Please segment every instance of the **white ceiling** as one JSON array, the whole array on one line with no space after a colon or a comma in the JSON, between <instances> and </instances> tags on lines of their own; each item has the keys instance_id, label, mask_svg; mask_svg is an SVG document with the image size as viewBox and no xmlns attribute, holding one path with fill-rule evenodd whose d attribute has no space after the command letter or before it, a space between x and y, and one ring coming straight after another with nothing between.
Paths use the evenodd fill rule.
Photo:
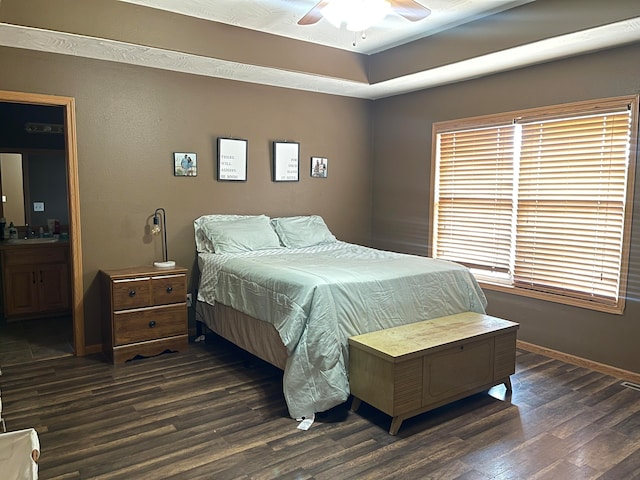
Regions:
<instances>
[{"instance_id":1,"label":"white ceiling","mask_svg":"<svg viewBox=\"0 0 640 480\"><path fill-rule=\"evenodd\" d=\"M77 34L23 26L0 22L0 46L70 55L233 80L322 93L368 99L377 99L451 83L535 64L636 42L640 42L640 15L633 18L552 37L413 73L372 84L267 66L257 65ZM324 19L312 26L300 26L296 23L318 0L118 0L124 3L130 3L271 33L361 53L377 52L419 38L427 36L502 10L527 3L532 0L417 0L433 11L426 19L413 23L395 15L388 15L381 26L368 30L366 40L358 40L356 47L352 47L353 33L337 30Z\"/></svg>"},{"instance_id":2,"label":"white ceiling","mask_svg":"<svg viewBox=\"0 0 640 480\"><path fill-rule=\"evenodd\" d=\"M303 26L297 25L298 20L317 4L319 0L119 0L126 2L255 30L360 53L371 54L411 41L428 36L473 20L530 2L535 0L415 0L431 10L431 14L426 18L417 22L411 22L395 14L388 15L381 24L367 30L364 41L359 35L344 29L338 30L324 19L313 25Z\"/></svg>"}]
</instances>

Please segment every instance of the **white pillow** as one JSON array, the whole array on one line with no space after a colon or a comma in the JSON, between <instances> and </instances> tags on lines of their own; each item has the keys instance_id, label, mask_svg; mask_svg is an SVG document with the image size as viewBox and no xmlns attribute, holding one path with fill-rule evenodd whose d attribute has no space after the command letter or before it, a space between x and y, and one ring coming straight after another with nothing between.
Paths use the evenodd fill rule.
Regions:
<instances>
[{"instance_id":1,"label":"white pillow","mask_svg":"<svg viewBox=\"0 0 640 480\"><path fill-rule=\"evenodd\" d=\"M202 215L194 221L195 239L197 252L202 253L215 253L214 246L208 236L205 226L209 224L215 225L226 222L250 218L256 218L262 216L260 215L221 214Z\"/></svg>"},{"instance_id":2,"label":"white pillow","mask_svg":"<svg viewBox=\"0 0 640 480\"><path fill-rule=\"evenodd\" d=\"M333 243L337 241L336 237L330 232L321 216L314 215L309 216L283 217L272 219L271 222L283 245L290 248L297 248L310 246L327 243Z\"/></svg>"},{"instance_id":3,"label":"white pillow","mask_svg":"<svg viewBox=\"0 0 640 480\"><path fill-rule=\"evenodd\" d=\"M269 217L262 215L257 216L242 216L238 218L209 219L200 226L203 236L210 242L210 246L215 253L232 253L275 248L281 248L279 238L271 226Z\"/></svg>"}]
</instances>

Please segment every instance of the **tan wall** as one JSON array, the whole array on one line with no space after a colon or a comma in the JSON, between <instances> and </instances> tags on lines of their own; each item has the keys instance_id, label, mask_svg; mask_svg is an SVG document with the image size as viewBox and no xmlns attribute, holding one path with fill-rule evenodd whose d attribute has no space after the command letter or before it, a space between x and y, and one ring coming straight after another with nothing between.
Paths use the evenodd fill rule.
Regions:
<instances>
[{"instance_id":1,"label":"tan wall","mask_svg":"<svg viewBox=\"0 0 640 480\"><path fill-rule=\"evenodd\" d=\"M640 93L640 63L630 60L640 58L640 45L631 46L560 61L461 83L377 101L373 109L374 137L373 242L376 247L421 254L427 253L431 157L431 124L440 121L589 99ZM640 372L640 225L640 179L636 179L627 306L624 315L612 315L486 290L489 303L488 312L520 323L519 339L635 372Z\"/></svg>"},{"instance_id":2,"label":"tan wall","mask_svg":"<svg viewBox=\"0 0 640 480\"><path fill-rule=\"evenodd\" d=\"M99 291L96 279L97 270L150 263L161 256L158 241L153 242L145 229L155 208L164 207L167 213L169 257L191 269L194 264L193 220L204 213L265 213L273 216L315 213L321 215L339 239L368 245L370 238L371 207L370 136L370 103L365 101L283 89L58 55L0 48L0 89L67 96L76 98L78 156L85 301L86 345L100 343L99 322ZM217 182L215 166L216 139L219 135L248 139L248 182ZM274 139L296 141L301 143L300 181L295 183L275 183L271 181L271 143ZM196 178L174 177L172 152L197 152L198 174ZM329 158L328 179L310 178L310 156L320 156Z\"/></svg>"}]
</instances>

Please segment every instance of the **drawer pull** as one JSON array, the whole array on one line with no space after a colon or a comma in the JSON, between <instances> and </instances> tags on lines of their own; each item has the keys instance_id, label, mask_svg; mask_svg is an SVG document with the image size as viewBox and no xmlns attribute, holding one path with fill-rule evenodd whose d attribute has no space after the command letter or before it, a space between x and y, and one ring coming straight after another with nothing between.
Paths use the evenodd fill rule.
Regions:
<instances>
[{"instance_id":1,"label":"drawer pull","mask_svg":"<svg viewBox=\"0 0 640 480\"><path fill-rule=\"evenodd\" d=\"M136 293L136 291L134 290L130 290L129 293L129 297L135 297Z\"/></svg>"},{"instance_id":2,"label":"drawer pull","mask_svg":"<svg viewBox=\"0 0 640 480\"><path fill-rule=\"evenodd\" d=\"M150 321L148 325L149 325L150 328L154 328L156 325L156 321Z\"/></svg>"},{"instance_id":3,"label":"drawer pull","mask_svg":"<svg viewBox=\"0 0 640 480\"><path fill-rule=\"evenodd\" d=\"M173 290L172 286L168 286L166 289L167 294L168 293L171 293Z\"/></svg>"}]
</instances>

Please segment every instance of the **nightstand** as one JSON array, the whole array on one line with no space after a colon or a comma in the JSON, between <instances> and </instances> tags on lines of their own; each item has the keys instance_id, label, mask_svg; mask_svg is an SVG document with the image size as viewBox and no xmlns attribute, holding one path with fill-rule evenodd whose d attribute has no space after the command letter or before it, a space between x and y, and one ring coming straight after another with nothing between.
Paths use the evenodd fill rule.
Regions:
<instances>
[{"instance_id":1,"label":"nightstand","mask_svg":"<svg viewBox=\"0 0 640 480\"><path fill-rule=\"evenodd\" d=\"M152 356L168 351L186 350L188 346L188 328L186 296L187 282L187 269L181 267L169 268L158 268L151 266L144 266L112 270L100 270L100 276L102 295L102 320L103 350L108 359L115 364L120 364L137 356Z\"/></svg>"}]
</instances>

